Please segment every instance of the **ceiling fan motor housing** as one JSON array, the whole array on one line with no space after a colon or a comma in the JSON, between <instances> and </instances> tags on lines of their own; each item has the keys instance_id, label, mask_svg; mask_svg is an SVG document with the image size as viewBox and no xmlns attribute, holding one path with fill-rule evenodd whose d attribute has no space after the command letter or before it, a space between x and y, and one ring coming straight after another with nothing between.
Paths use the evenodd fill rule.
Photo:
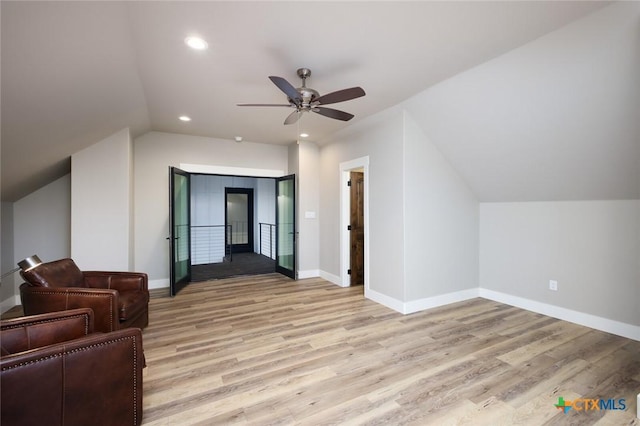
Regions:
<instances>
[{"instance_id":1,"label":"ceiling fan motor housing","mask_svg":"<svg viewBox=\"0 0 640 426\"><path fill-rule=\"evenodd\" d=\"M301 109L308 110L311 106L311 104L315 98L319 97L319 92L313 89L306 87L306 79L311 76L311 70L307 68L300 68L297 70L297 74L302 80L302 86L297 88L296 89L300 95L302 99ZM296 103L289 98L289 101L294 104Z\"/></svg>"},{"instance_id":2,"label":"ceiling fan motor housing","mask_svg":"<svg viewBox=\"0 0 640 426\"><path fill-rule=\"evenodd\" d=\"M307 109L311 107L311 104L315 98L319 97L319 93L315 90L303 86L302 87L295 89L299 92L302 99L301 107ZM289 100L292 104L296 103L290 99Z\"/></svg>"}]
</instances>

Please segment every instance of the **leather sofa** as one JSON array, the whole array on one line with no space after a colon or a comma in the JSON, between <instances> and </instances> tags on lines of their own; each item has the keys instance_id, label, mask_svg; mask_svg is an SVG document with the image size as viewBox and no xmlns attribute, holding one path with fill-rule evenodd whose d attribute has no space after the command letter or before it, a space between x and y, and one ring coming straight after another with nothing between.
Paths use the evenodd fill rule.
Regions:
<instances>
[{"instance_id":1,"label":"leather sofa","mask_svg":"<svg viewBox=\"0 0 640 426\"><path fill-rule=\"evenodd\" d=\"M148 304L149 300L148 279L146 273L129 272L81 271L72 259L67 258L41 264L35 268L21 273L26 282L20 286L21 301L25 315L31 315L84 307L93 309L95 317L95 330L103 332L108 332L130 327L145 328L148 324Z\"/></svg>"},{"instance_id":2,"label":"leather sofa","mask_svg":"<svg viewBox=\"0 0 640 426\"><path fill-rule=\"evenodd\" d=\"M92 309L85 308L24 317L0 321L0 388L0 418L3 426L46 425L50 426L103 425L138 425L142 422L143 369L145 364L143 351L141 329L132 328L106 333L94 333L94 319Z\"/></svg>"}]
</instances>

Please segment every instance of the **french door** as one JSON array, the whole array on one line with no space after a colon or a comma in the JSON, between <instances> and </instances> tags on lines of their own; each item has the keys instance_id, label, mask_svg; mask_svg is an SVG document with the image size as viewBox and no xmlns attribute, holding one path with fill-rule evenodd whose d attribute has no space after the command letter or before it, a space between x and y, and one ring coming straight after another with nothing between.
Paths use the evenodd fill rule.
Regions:
<instances>
[{"instance_id":1,"label":"french door","mask_svg":"<svg viewBox=\"0 0 640 426\"><path fill-rule=\"evenodd\" d=\"M170 257L170 293L173 297L191 281L191 254L190 231L190 174L184 171L174 167L169 167L169 223Z\"/></svg>"},{"instance_id":2,"label":"french door","mask_svg":"<svg viewBox=\"0 0 640 426\"><path fill-rule=\"evenodd\" d=\"M173 297L191 281L191 244L190 173L174 167L169 167L169 222L170 260L169 264L170 274L170 293ZM275 179L276 190L276 271L291 278L296 279L296 224L295 209L296 205L295 188L295 174ZM247 234L252 234L252 230L247 229ZM253 220L246 219L252 224Z\"/></svg>"},{"instance_id":3,"label":"french door","mask_svg":"<svg viewBox=\"0 0 640 426\"><path fill-rule=\"evenodd\" d=\"M296 278L295 273L296 259L295 255L296 249L295 186L295 175L290 175L276 179L276 272L280 273L294 279Z\"/></svg>"}]
</instances>

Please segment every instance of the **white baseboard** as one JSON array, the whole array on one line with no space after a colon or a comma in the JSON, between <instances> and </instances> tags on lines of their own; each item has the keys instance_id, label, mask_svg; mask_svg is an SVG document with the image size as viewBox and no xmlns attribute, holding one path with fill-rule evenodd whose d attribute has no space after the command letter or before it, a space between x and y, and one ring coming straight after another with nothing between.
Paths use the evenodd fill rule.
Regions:
<instances>
[{"instance_id":1,"label":"white baseboard","mask_svg":"<svg viewBox=\"0 0 640 426\"><path fill-rule=\"evenodd\" d=\"M365 290L365 297L403 314L409 314L433 308L467 300L479 297L478 290L474 288L421 299L408 302L403 302L373 290Z\"/></svg>"},{"instance_id":2,"label":"white baseboard","mask_svg":"<svg viewBox=\"0 0 640 426\"><path fill-rule=\"evenodd\" d=\"M482 288L478 291L480 297L523 309L574 323L605 332L640 341L640 326L636 326L605 318L552 305Z\"/></svg>"},{"instance_id":3,"label":"white baseboard","mask_svg":"<svg viewBox=\"0 0 640 426\"><path fill-rule=\"evenodd\" d=\"M336 285L343 287L341 282L341 278L338 276L327 272L322 270L319 270L319 276L324 279Z\"/></svg>"},{"instance_id":4,"label":"white baseboard","mask_svg":"<svg viewBox=\"0 0 640 426\"><path fill-rule=\"evenodd\" d=\"M4 313L11 309L12 308L21 304L20 296L18 295L14 295L0 302L0 313Z\"/></svg>"},{"instance_id":5,"label":"white baseboard","mask_svg":"<svg viewBox=\"0 0 640 426\"><path fill-rule=\"evenodd\" d=\"M471 299L478 297L498 302L555 318L574 323L605 332L640 341L640 326L625 323L552 305L482 288L475 288L403 303L401 301L372 290L365 290L365 297L403 314L408 314Z\"/></svg>"},{"instance_id":6,"label":"white baseboard","mask_svg":"<svg viewBox=\"0 0 640 426\"><path fill-rule=\"evenodd\" d=\"M164 279L152 280L148 281L148 289L150 290L155 289L159 289L168 288L169 286L169 279L168 278Z\"/></svg>"},{"instance_id":7,"label":"white baseboard","mask_svg":"<svg viewBox=\"0 0 640 426\"><path fill-rule=\"evenodd\" d=\"M404 314L408 314L453 303L460 302L479 297L478 288L473 288L471 289L463 290L459 291L417 300L404 303Z\"/></svg>"},{"instance_id":8,"label":"white baseboard","mask_svg":"<svg viewBox=\"0 0 640 426\"><path fill-rule=\"evenodd\" d=\"M365 288L364 296L369 299L380 304L398 312L404 314L404 303L396 299L383 294L373 290Z\"/></svg>"},{"instance_id":9,"label":"white baseboard","mask_svg":"<svg viewBox=\"0 0 640 426\"><path fill-rule=\"evenodd\" d=\"M314 278L322 276L319 270L299 270L297 273L299 279Z\"/></svg>"}]
</instances>

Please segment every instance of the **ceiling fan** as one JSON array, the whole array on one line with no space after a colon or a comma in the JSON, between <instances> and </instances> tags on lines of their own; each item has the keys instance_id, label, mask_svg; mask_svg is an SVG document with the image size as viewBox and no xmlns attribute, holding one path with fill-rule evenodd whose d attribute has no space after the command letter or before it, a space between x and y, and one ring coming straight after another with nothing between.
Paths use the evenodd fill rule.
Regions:
<instances>
[{"instance_id":1,"label":"ceiling fan","mask_svg":"<svg viewBox=\"0 0 640 426\"><path fill-rule=\"evenodd\" d=\"M346 112L322 106L323 105L338 103L364 96L366 92L360 87L354 87L333 92L320 96L319 92L311 88L306 87L306 79L311 76L311 70L304 68L297 69L297 74L302 80L302 87L296 88L283 78L276 76L269 76L269 78L279 89L287 95L288 104L238 104L238 106L277 107L291 107L296 109L285 119L284 124L287 125L297 122L303 112L311 111L330 118L345 121L352 119L354 115Z\"/></svg>"}]
</instances>

